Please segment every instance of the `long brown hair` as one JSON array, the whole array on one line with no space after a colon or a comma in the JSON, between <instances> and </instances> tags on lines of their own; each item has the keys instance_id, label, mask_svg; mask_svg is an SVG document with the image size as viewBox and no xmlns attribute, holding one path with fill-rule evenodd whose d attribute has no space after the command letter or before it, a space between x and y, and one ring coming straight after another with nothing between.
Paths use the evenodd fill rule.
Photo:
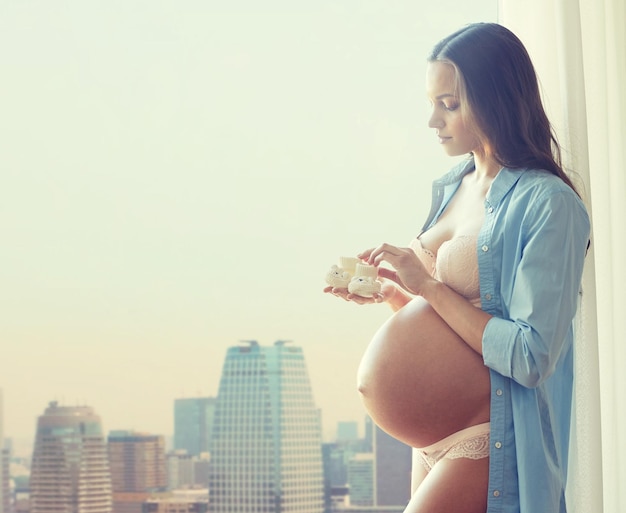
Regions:
<instances>
[{"instance_id":1,"label":"long brown hair","mask_svg":"<svg viewBox=\"0 0 626 513\"><path fill-rule=\"evenodd\" d=\"M561 150L542 103L535 69L523 44L511 31L496 23L475 23L464 27L440 41L433 49L427 60L447 62L456 69L457 89L464 113L475 127L479 137L492 153L497 162L503 166L515 168L531 167L545 170L558 176L572 188L576 189L564 170L561 161Z\"/></svg>"}]
</instances>

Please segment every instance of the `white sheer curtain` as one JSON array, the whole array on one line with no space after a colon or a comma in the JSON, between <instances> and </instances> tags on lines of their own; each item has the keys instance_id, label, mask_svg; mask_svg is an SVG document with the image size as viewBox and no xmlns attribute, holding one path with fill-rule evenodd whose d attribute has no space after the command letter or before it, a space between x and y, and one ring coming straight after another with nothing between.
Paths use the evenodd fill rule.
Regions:
<instances>
[{"instance_id":1,"label":"white sheer curtain","mask_svg":"<svg viewBox=\"0 0 626 513\"><path fill-rule=\"evenodd\" d=\"M499 20L523 40L530 52L540 77L550 117L566 150L566 165L578 171L583 184L583 193L591 213L593 225L592 247L587 258L576 345L576 394L568 492L569 508L573 513L626 513L626 37L626 0L500 0Z\"/></svg>"}]
</instances>

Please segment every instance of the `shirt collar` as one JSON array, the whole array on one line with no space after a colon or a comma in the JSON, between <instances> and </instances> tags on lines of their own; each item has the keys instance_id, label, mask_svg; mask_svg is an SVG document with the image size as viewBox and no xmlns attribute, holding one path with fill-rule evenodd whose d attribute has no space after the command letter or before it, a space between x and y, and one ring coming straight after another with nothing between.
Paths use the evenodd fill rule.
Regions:
<instances>
[{"instance_id":1,"label":"shirt collar","mask_svg":"<svg viewBox=\"0 0 626 513\"><path fill-rule=\"evenodd\" d=\"M511 168L503 167L494 179L488 191L486 199L489 204L493 206L498 204L517 182L526 168ZM472 156L468 159L464 160L451 169L450 171L434 182L435 187L445 187L449 185L457 183L467 174L471 172L475 169L475 164Z\"/></svg>"},{"instance_id":2,"label":"shirt collar","mask_svg":"<svg viewBox=\"0 0 626 513\"><path fill-rule=\"evenodd\" d=\"M441 177L433 182L434 187L444 187L458 182L467 174L475 169L474 159L472 157L462 161Z\"/></svg>"},{"instance_id":3,"label":"shirt collar","mask_svg":"<svg viewBox=\"0 0 626 513\"><path fill-rule=\"evenodd\" d=\"M498 205L509 191L513 188L522 175L526 168L511 168L503 167L494 179L487 193L486 201L489 205L494 206Z\"/></svg>"}]
</instances>

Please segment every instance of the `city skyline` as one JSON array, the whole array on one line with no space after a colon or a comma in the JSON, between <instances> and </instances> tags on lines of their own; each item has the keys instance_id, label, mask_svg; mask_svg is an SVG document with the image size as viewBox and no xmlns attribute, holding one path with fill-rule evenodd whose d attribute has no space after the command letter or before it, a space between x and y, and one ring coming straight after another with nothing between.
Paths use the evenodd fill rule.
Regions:
<instances>
[{"instance_id":1,"label":"city skyline","mask_svg":"<svg viewBox=\"0 0 626 513\"><path fill-rule=\"evenodd\" d=\"M323 438L323 443L336 442L353 438L363 439L367 437L368 422L372 423L366 412L362 418L351 420L339 420L333 425L329 425ZM177 451L175 439L175 432L162 432L147 430L129 430L122 426L113 426L110 428L103 429L103 433L106 437L118 435L120 433L137 433L137 435L158 436L163 436L165 441L165 448L173 455ZM10 437L3 438L9 445L12 456L23 458L31 457L36 441L36 432L32 439L22 439ZM86 403L69 405L51 398L48 404L55 403L60 407L71 408L95 408L90 404ZM347 424L354 424L354 430L355 436L348 438L342 437L341 434ZM216 400L216 397L207 396L207 397L184 398L187 399L205 399ZM194 456L183 449L185 456L189 457ZM101 419L102 426L106 425L106 419ZM319 412L321 417L323 417L323 411L320 407ZM26 451L21 449L29 449Z\"/></svg>"},{"instance_id":2,"label":"city skyline","mask_svg":"<svg viewBox=\"0 0 626 513\"><path fill-rule=\"evenodd\" d=\"M70 0L61 4L37 1L4 3L0 20L0 62L4 71L0 126L3 252L0 256L0 334L8 353L0 362L0 385L4 390L4 434L15 441L34 440L37 416L50 401L96 407L107 431L117 428L173 435L172 405L175 398L217 395L221 363L228 348L242 340L293 340L305 351L314 396L328 437L339 421L363 420L365 413L356 389L356 369L368 341L391 312L383 305L357 307L323 294L325 272L338 259L384 241L404 245L416 234L429 208L431 182L455 163L443 155L427 125L428 107L424 93L425 56L438 39L469 21L495 21L496 1L446 1L424 7L407 0L390 6L374 1L348 0L298 4L275 0L261 4L243 0L226 5L168 0L156 3L143 0L100 2Z\"/></svg>"},{"instance_id":3,"label":"city skyline","mask_svg":"<svg viewBox=\"0 0 626 513\"><path fill-rule=\"evenodd\" d=\"M100 420L91 406L69 407L51 402L39 419L37 449L32 459L32 497L36 511L48 511L55 505L86 498L81 490L93 490L97 495L87 499L97 512L103 505L103 491L112 492L113 512L129 513L155 507L154 500L165 506L184 500L190 511L203 511L207 504L212 504L221 511L232 511L224 495L225 490L232 488L231 496L238 505L246 492L246 502L253 503L254 489L264 498L269 489L276 490L281 501L294 507L293 511L310 511L345 502L349 488L355 505L400 508L408 499L410 460L410 448L385 434L368 419L363 438L358 436L356 423L338 423L336 441L322 444L319 425L319 412L313 404L301 348L280 341L271 346L261 347L257 344L234 346L226 358L219 396L215 453L194 460L205 468L195 478L190 468L170 467L172 457L181 456L180 450L167 450L162 435L118 430L104 436ZM21 482L19 494L10 494L9 512L28 513L28 488ZM351 472L360 461L368 461L369 470L365 476L359 471L351 477ZM274 511L275 500L269 497L262 507L264 511ZM229 476L238 482L225 486ZM272 469L278 461L283 469ZM319 484L324 475L324 490ZM207 503L210 494L215 500Z\"/></svg>"},{"instance_id":4,"label":"city skyline","mask_svg":"<svg viewBox=\"0 0 626 513\"><path fill-rule=\"evenodd\" d=\"M31 495L33 511L29 510L23 487L20 497L9 493L11 513L49 513L54 506L86 499L96 513L106 513L103 508L112 508L113 513L134 513L143 511L151 501L176 502L177 492L194 490L194 500L201 500L200 509L229 512L243 501L255 510L274 511L277 503L283 504L286 511L327 511L331 504L349 501L354 505L399 508L409 500L411 449L383 432L367 417L360 430L359 421L338 422L332 443L322 442L319 410L314 403L303 349L289 341L275 341L273 345L262 346L253 340L230 347L224 361L217 398L199 398L174 402L174 414L190 419L196 429L184 429L179 433L178 444L168 448L163 435L125 430L112 430L105 436L101 419L91 405L66 406L52 400L38 420L37 438L31 461ZM195 451L206 444L213 447L212 453L188 454L183 445ZM93 490L96 495L84 496L80 490ZM187 496L185 506L194 510Z\"/></svg>"}]
</instances>

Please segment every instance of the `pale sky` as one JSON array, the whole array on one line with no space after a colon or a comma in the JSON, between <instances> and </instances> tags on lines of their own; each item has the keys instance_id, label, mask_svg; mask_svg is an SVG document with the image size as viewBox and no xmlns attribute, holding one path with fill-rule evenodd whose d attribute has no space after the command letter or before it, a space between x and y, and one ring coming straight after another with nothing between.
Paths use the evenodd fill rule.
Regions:
<instances>
[{"instance_id":1,"label":"pale sky","mask_svg":"<svg viewBox=\"0 0 626 513\"><path fill-rule=\"evenodd\" d=\"M427 126L428 106L424 91L425 56L439 39L470 21L496 21L497 0L419 2L415 0L224 1L202 0L5 0L0 6L0 260L0 387L4 392L4 435L29 441L34 435L36 420L51 400L92 406L102 419L105 431L125 428L171 436L174 398L216 394L226 348L252 338L265 345L283 338L303 347L317 405L322 409L325 435L332 435L338 421L362 420L365 413L355 388L357 363L373 334L391 312L385 305L356 306L322 293L325 272L339 258L385 242L404 245L418 232L429 208L431 181L457 162L445 156Z\"/></svg>"}]
</instances>

